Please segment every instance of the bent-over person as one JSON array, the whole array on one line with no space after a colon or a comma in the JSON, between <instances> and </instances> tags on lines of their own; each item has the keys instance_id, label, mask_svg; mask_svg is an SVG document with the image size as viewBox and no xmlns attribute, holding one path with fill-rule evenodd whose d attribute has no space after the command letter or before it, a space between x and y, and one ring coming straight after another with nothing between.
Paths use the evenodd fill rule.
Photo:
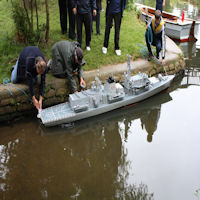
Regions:
<instances>
[{"instance_id":1,"label":"bent-over person","mask_svg":"<svg viewBox=\"0 0 200 200\"><path fill-rule=\"evenodd\" d=\"M54 44L51 50L52 54L51 71L53 75L59 78L67 78L71 87L72 92L77 92L77 85L75 80L73 76L75 71L77 73L79 81L81 87L86 87L86 84L83 78L83 72L82 67L83 63L82 60L84 55L82 50L80 47L78 42L60 41Z\"/></svg>"},{"instance_id":2,"label":"bent-over person","mask_svg":"<svg viewBox=\"0 0 200 200\"><path fill-rule=\"evenodd\" d=\"M44 93L45 83L45 79L47 71L46 62L44 57L40 49L34 46L29 46L24 48L20 54L15 66L14 67L11 74L11 82L14 83L21 83L26 82L29 87L29 91L32 97L33 103L35 107L39 110L42 109L42 102ZM34 86L37 82L39 74L40 76L41 74L41 81L39 91L40 97L39 95L39 100L36 99L34 92Z\"/></svg>"}]
</instances>

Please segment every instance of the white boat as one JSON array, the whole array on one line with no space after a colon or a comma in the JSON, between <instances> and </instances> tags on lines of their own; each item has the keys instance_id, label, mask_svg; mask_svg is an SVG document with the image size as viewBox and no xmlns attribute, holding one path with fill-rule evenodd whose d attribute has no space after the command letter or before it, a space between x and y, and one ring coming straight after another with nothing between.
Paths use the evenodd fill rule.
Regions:
<instances>
[{"instance_id":1,"label":"white boat","mask_svg":"<svg viewBox=\"0 0 200 200\"><path fill-rule=\"evenodd\" d=\"M163 19L164 20L166 25L165 27L165 31L166 35L173 39L177 40L181 42L194 41L198 39L198 33L200 26L200 21L198 21L188 18L184 18L184 20L182 23L182 19L178 16L174 15L174 14L163 11L162 15ZM155 9L151 7L137 3L136 4L137 7L139 10L140 8L142 13L141 18L143 21L147 21L150 22L155 13Z\"/></svg>"},{"instance_id":2,"label":"white boat","mask_svg":"<svg viewBox=\"0 0 200 200\"><path fill-rule=\"evenodd\" d=\"M175 75L170 75L162 76L160 73L157 78L155 77L148 78L146 74L142 73L132 76L131 75L130 56L127 63L127 71L124 75L124 80L123 84L117 83L110 77L102 84L97 76L93 82L91 88L80 92L69 95L69 102L64 103L47 108L41 111L41 119L42 123L46 126L56 126L56 125L69 123L91 117L114 110L132 104L139 102L161 92L169 87Z\"/></svg>"}]
</instances>

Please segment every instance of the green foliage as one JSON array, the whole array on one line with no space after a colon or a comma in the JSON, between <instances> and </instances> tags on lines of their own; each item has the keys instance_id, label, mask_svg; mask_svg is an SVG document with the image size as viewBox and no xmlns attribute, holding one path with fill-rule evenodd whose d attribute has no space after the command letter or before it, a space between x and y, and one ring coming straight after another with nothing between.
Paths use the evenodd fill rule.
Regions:
<instances>
[{"instance_id":1,"label":"green foliage","mask_svg":"<svg viewBox=\"0 0 200 200\"><path fill-rule=\"evenodd\" d=\"M127 3L126 10L128 11L132 11L132 10L136 11L136 9L135 0L128 0Z\"/></svg>"},{"instance_id":2,"label":"green foliage","mask_svg":"<svg viewBox=\"0 0 200 200\"><path fill-rule=\"evenodd\" d=\"M131 11L130 12L126 9L124 12L120 32L120 48L122 52L122 56L116 56L114 48L114 34L115 30L111 28L108 51L106 55L102 54L102 48L104 40L105 22L105 12L101 12L101 23L100 27L102 34L100 35L96 35L96 31L95 22L93 24L93 29L94 31L92 35L91 46L91 51L87 52L85 49L85 32L83 27L83 37L82 46L84 53L84 58L86 61L86 65L82 68L85 70L90 70L95 69L98 67L125 62L126 62L127 58L127 54L130 54L134 60L140 56L140 47L136 44L139 43L144 44L145 40L144 41L145 24L136 18L135 12ZM0 83L6 77L10 77L10 70L12 66L15 62L23 48L27 45L30 45L27 43L26 45L18 41L15 34L15 24L12 17L13 13L11 12L12 8L10 1L4 0L0 0L0 15L2 16L0 19L0 58L1 62L0 69ZM53 0L49 0L50 16L50 40L48 44L41 42L34 44L39 47L45 56L49 59L51 58L51 48L54 43L61 40L70 40L67 34L63 35L61 34L60 21L58 2ZM43 4L44 0L40 0L41 4L40 6L40 24L45 24L45 13L41 11L44 9ZM102 1L104 10L106 5L105 1Z\"/></svg>"},{"instance_id":3,"label":"green foliage","mask_svg":"<svg viewBox=\"0 0 200 200\"><path fill-rule=\"evenodd\" d=\"M30 13L33 11L33 8L31 8L32 10L30 10L29 6L24 5L24 7L21 2L17 0L12 0L12 17L14 21L17 33L17 39L21 42L22 42L26 44L35 44L38 42L42 40L41 37L41 33L45 31L45 24L39 25L38 23L37 25L37 29L35 28L34 30L34 25L36 26L33 21L33 18L32 13L30 17ZM37 21L37 17L39 16L35 16L36 20L34 21Z\"/></svg>"}]
</instances>

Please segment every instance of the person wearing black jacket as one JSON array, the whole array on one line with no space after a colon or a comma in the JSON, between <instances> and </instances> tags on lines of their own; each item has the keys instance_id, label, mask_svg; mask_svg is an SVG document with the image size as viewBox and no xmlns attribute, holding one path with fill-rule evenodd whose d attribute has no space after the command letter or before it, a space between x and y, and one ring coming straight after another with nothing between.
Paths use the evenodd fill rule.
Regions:
<instances>
[{"instance_id":1,"label":"person wearing black jacket","mask_svg":"<svg viewBox=\"0 0 200 200\"><path fill-rule=\"evenodd\" d=\"M115 40L114 38L115 46L115 51L118 56L122 55L121 54L121 51L119 45L119 39L121 22L123 14L123 12L126 6L126 0L107 0L106 15L106 24L104 40L104 45L102 49L102 51L105 55L107 52L107 50L109 41L110 29L111 29L113 24L113 20L114 20L115 26Z\"/></svg>"},{"instance_id":2,"label":"person wearing black jacket","mask_svg":"<svg viewBox=\"0 0 200 200\"><path fill-rule=\"evenodd\" d=\"M61 0L57 1L59 2L60 20L61 27L62 31L62 34L66 34L67 32L67 14L69 18L69 38L73 40L74 40L76 36L75 31L75 16L73 12L72 11L72 0Z\"/></svg>"},{"instance_id":3,"label":"person wearing black jacket","mask_svg":"<svg viewBox=\"0 0 200 200\"><path fill-rule=\"evenodd\" d=\"M72 0L73 13L77 16L77 40L79 43L81 47L82 43L82 27L83 23L84 23L86 34L86 50L89 51L91 50L90 46L91 36L91 25L92 21L91 10L93 11L93 15L96 16L96 0Z\"/></svg>"},{"instance_id":4,"label":"person wearing black jacket","mask_svg":"<svg viewBox=\"0 0 200 200\"><path fill-rule=\"evenodd\" d=\"M45 59L40 49L34 46L29 46L24 48L20 54L15 66L12 72L11 77L11 82L14 83L18 83L27 82L29 89L30 94L31 94L34 106L39 110L42 109L42 103L45 85L45 79L47 71L47 67ZM34 92L34 83L35 85L38 79L38 75L41 75L41 80L39 92L40 96L39 97L39 102L36 98Z\"/></svg>"}]
</instances>

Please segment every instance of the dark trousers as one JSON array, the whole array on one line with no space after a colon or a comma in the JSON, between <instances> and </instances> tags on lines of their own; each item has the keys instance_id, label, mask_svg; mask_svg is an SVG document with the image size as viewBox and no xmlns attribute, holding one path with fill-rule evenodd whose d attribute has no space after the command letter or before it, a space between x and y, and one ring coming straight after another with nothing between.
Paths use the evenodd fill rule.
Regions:
<instances>
[{"instance_id":1,"label":"dark trousers","mask_svg":"<svg viewBox=\"0 0 200 200\"><path fill-rule=\"evenodd\" d=\"M96 33L99 34L100 34L100 10L97 10L97 13L95 17L93 16L92 18L94 22L95 20L96 24ZM92 28L92 33L93 31L93 26ZM92 24L91 23L91 25L92 25Z\"/></svg>"},{"instance_id":2,"label":"dark trousers","mask_svg":"<svg viewBox=\"0 0 200 200\"><path fill-rule=\"evenodd\" d=\"M59 0L59 4L60 18L60 22L63 35L65 33L67 33L67 14L68 12L69 20L69 38L73 39L74 40L76 36L75 31L75 16L72 11L72 0Z\"/></svg>"},{"instance_id":3,"label":"dark trousers","mask_svg":"<svg viewBox=\"0 0 200 200\"><path fill-rule=\"evenodd\" d=\"M151 45L148 38L148 31L146 31L145 36L146 43L149 53L149 54L153 55L152 51L151 46L152 45L156 47L156 53L157 55L155 56L159 57L159 54L162 48L162 38L160 38L156 37L153 33L153 40Z\"/></svg>"},{"instance_id":4,"label":"dark trousers","mask_svg":"<svg viewBox=\"0 0 200 200\"><path fill-rule=\"evenodd\" d=\"M104 43L104 47L108 47L109 40L110 30L112 28L113 22L112 24L114 18L115 28L115 36L114 40L115 44L115 50L116 50L120 49L119 44L119 38L120 32L121 20L122 18L121 13L117 13L117 14L108 15L106 18L106 27L105 32Z\"/></svg>"},{"instance_id":5,"label":"dark trousers","mask_svg":"<svg viewBox=\"0 0 200 200\"><path fill-rule=\"evenodd\" d=\"M91 13L83 14L81 14L77 13L77 40L81 46L82 44L82 27L84 22L84 24L86 36L86 46L90 46L91 36L91 28L92 18Z\"/></svg>"}]
</instances>

